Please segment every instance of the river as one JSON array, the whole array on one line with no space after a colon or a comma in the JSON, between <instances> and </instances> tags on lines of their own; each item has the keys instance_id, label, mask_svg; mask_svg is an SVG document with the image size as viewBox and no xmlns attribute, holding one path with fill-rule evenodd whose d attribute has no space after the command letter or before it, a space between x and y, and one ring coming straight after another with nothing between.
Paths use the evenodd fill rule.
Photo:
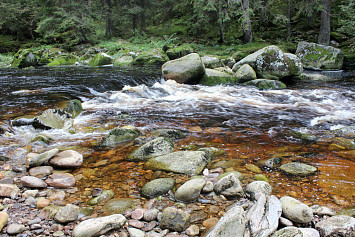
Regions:
<instances>
[{"instance_id":1,"label":"river","mask_svg":"<svg viewBox=\"0 0 355 237\"><path fill-rule=\"evenodd\" d=\"M21 165L24 154L18 151L30 145L33 152L41 152L57 147L65 149L71 147L83 153L85 160L83 168L73 171L74 174L84 176L78 183L80 193L76 198L83 198L86 189L97 187L114 189L116 196L141 198L140 189L143 184L152 179L152 172L144 169L142 164L126 161L125 157L135 146L126 144L113 148L104 148L99 145L103 137L114 127L128 125L136 126L146 133L159 128L172 128L184 130L188 136L184 139L175 142L176 149L195 149L206 146L213 146L225 150L226 154L215 159L209 168L221 167L229 161L234 164L231 168L241 172L246 178L244 182L250 182L256 173L246 168L245 164L256 164L257 161L274 157L283 157L285 162L298 161L318 167L318 172L314 175L303 177L288 176L276 169L263 170L262 174L267 176L273 188L273 193L278 196L289 195L297 198L309 204L322 204L338 209L355 205L355 163L338 155L337 151L331 150L325 134L344 126L355 125L355 73L329 72L329 76L343 78L330 81L316 81L310 82L300 81L288 82L288 89L260 91L253 87L184 85L161 79L160 68L140 67L122 69L109 67L96 68L82 67L61 67L63 68L11 69L0 69L0 122L6 123L20 116L38 115L46 109L55 107L62 101L70 99L80 99L83 104L84 112L74 120L74 132L53 129L44 131L27 126L14 127L14 133L0 136L0 155L11 158L12 163ZM292 132L304 132L320 137L319 142L306 142L292 136ZM38 134L45 134L55 139L49 144L31 143L31 139ZM84 172L94 171L86 179Z\"/></svg>"}]
</instances>

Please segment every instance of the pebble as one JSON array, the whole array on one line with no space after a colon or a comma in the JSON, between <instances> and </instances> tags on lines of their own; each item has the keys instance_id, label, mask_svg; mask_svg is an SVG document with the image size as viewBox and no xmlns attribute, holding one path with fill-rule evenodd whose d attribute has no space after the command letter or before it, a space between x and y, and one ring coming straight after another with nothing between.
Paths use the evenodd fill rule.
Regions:
<instances>
[{"instance_id":1,"label":"pebble","mask_svg":"<svg viewBox=\"0 0 355 237\"><path fill-rule=\"evenodd\" d=\"M36 208L38 209L42 209L50 204L50 200L49 200L45 198L42 197L37 199Z\"/></svg>"},{"instance_id":2,"label":"pebble","mask_svg":"<svg viewBox=\"0 0 355 237\"><path fill-rule=\"evenodd\" d=\"M144 214L146 211L147 210L139 208L135 210L131 213L131 218L137 220L139 220L143 218Z\"/></svg>"},{"instance_id":3,"label":"pebble","mask_svg":"<svg viewBox=\"0 0 355 237\"><path fill-rule=\"evenodd\" d=\"M208 219L204 221L203 221L202 225L207 228L209 229L210 228L214 226L219 220L218 218L214 217Z\"/></svg>"},{"instance_id":4,"label":"pebble","mask_svg":"<svg viewBox=\"0 0 355 237\"><path fill-rule=\"evenodd\" d=\"M279 219L279 223L284 226L293 226L293 225L292 221L288 220L287 218L281 217Z\"/></svg>"},{"instance_id":5,"label":"pebble","mask_svg":"<svg viewBox=\"0 0 355 237\"><path fill-rule=\"evenodd\" d=\"M37 178L42 178L47 176L53 173L53 167L49 166L40 166L32 168L29 170L29 174L32 176L39 177Z\"/></svg>"},{"instance_id":6,"label":"pebble","mask_svg":"<svg viewBox=\"0 0 355 237\"><path fill-rule=\"evenodd\" d=\"M143 231L148 232L154 229L158 224L159 223L155 221L151 221L147 223L142 229Z\"/></svg>"},{"instance_id":7,"label":"pebble","mask_svg":"<svg viewBox=\"0 0 355 237\"><path fill-rule=\"evenodd\" d=\"M20 233L24 231L25 230L25 226L21 224L13 223L11 225L10 223L7 227L7 233L11 235L19 234Z\"/></svg>"},{"instance_id":8,"label":"pebble","mask_svg":"<svg viewBox=\"0 0 355 237\"><path fill-rule=\"evenodd\" d=\"M66 173L57 173L50 175L46 181L46 183L50 186L57 188L69 188L74 186L76 181L74 176L70 174Z\"/></svg>"},{"instance_id":9,"label":"pebble","mask_svg":"<svg viewBox=\"0 0 355 237\"><path fill-rule=\"evenodd\" d=\"M138 229L132 228L128 228L128 230L130 237L145 237L145 232L142 231Z\"/></svg>"},{"instance_id":10,"label":"pebble","mask_svg":"<svg viewBox=\"0 0 355 237\"><path fill-rule=\"evenodd\" d=\"M139 229L142 229L144 227L144 223L138 220L128 220L127 222L129 225Z\"/></svg>"},{"instance_id":11,"label":"pebble","mask_svg":"<svg viewBox=\"0 0 355 237\"><path fill-rule=\"evenodd\" d=\"M37 190L26 190L22 195L23 198L34 197L36 197L38 195L39 191Z\"/></svg>"},{"instance_id":12,"label":"pebble","mask_svg":"<svg viewBox=\"0 0 355 237\"><path fill-rule=\"evenodd\" d=\"M41 220L40 218L36 218L32 220L29 220L27 224L29 225L38 224L42 221Z\"/></svg>"},{"instance_id":13,"label":"pebble","mask_svg":"<svg viewBox=\"0 0 355 237\"><path fill-rule=\"evenodd\" d=\"M149 209L151 210L147 210L144 214L143 218L144 220L150 222L148 221L152 221L156 219L157 219L159 211L158 209Z\"/></svg>"},{"instance_id":14,"label":"pebble","mask_svg":"<svg viewBox=\"0 0 355 237\"><path fill-rule=\"evenodd\" d=\"M186 234L190 236L197 236L199 234L199 230L200 231L198 226L196 225L192 225L186 229Z\"/></svg>"}]
</instances>

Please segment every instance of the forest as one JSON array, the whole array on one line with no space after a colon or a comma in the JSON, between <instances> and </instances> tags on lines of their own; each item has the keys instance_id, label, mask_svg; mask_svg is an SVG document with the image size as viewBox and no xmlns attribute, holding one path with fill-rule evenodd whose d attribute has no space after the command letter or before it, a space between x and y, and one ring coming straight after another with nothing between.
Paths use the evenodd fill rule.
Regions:
<instances>
[{"instance_id":1,"label":"forest","mask_svg":"<svg viewBox=\"0 0 355 237\"><path fill-rule=\"evenodd\" d=\"M137 39L171 38L190 43L199 43L207 45L238 45L252 42L256 43L291 44L304 40L343 48L350 52L354 50L355 14L355 2L350 0L184 0L178 1L166 0L44 0L1 0L0 5L0 53L13 52L22 47L30 47L50 44L70 50L74 46L87 43L96 44L100 42L118 39L132 40Z\"/></svg>"}]
</instances>

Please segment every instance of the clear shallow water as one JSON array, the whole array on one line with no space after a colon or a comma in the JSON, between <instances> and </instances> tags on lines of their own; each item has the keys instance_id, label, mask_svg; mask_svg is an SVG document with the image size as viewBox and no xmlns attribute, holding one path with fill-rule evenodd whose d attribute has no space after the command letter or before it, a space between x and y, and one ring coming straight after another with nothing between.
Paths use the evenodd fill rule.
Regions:
<instances>
[{"instance_id":1,"label":"clear shallow water","mask_svg":"<svg viewBox=\"0 0 355 237\"><path fill-rule=\"evenodd\" d=\"M102 174L98 182L91 184L98 186L105 180L111 188L124 183L137 183L120 195L133 195L139 197L139 186L146 171L137 164L123 161L125 156L134 146L111 149L101 149L96 146L112 127L127 125L137 126L147 133L158 128L177 128L188 132L187 138L176 143L177 149L186 148L193 146L216 146L225 150L228 154L215 160L212 165L219 161L238 160L241 165L235 168L251 179L254 173L246 169L244 165L279 155L285 156L287 161L300 161L316 166L320 170L316 175L299 179L287 176L275 170L263 171L269 178L277 195L291 195L302 199L346 206L354 205L355 187L354 162L342 158L328 149L329 143L306 144L289 135L289 131L301 131L321 136L325 133L337 128L355 124L355 81L351 75L344 79L331 82L291 82L286 90L260 91L252 87L230 86L220 86L208 87L197 85L184 85L171 81L162 80L159 68L132 68L128 69L67 67L51 69L45 68L25 70L4 69L0 70L0 101L2 105L0 109L1 121L8 121L18 116L33 114L39 114L47 108L55 108L57 104L64 100L79 98L83 103L84 113L75 119L74 127L76 134L61 130L38 131L29 126L15 127L15 135L0 137L0 155L16 158L16 149L31 144L33 151L38 152L54 147L76 147L89 159L85 168L93 168L97 162L108 159L108 165L118 161L119 166ZM40 133L56 139L47 146L30 143L31 138ZM117 177L117 170L124 170L129 166L130 174L126 179Z\"/></svg>"}]
</instances>

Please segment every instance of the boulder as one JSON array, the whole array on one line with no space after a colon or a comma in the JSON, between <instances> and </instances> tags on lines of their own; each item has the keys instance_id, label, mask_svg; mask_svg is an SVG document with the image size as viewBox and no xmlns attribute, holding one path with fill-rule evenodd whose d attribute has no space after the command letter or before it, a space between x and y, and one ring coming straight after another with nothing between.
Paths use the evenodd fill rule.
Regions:
<instances>
[{"instance_id":1,"label":"boulder","mask_svg":"<svg viewBox=\"0 0 355 237\"><path fill-rule=\"evenodd\" d=\"M33 126L36 128L45 129L52 129L50 128L57 129L70 129L72 126L74 121L71 115L59 109L47 109L39 116L35 118L33 122Z\"/></svg>"},{"instance_id":2,"label":"boulder","mask_svg":"<svg viewBox=\"0 0 355 237\"><path fill-rule=\"evenodd\" d=\"M173 172L187 174L200 174L202 171L211 160L211 158L206 152L200 151L178 151L169 154L153 158L147 161L145 165L147 169L159 170L163 170Z\"/></svg>"},{"instance_id":3,"label":"boulder","mask_svg":"<svg viewBox=\"0 0 355 237\"><path fill-rule=\"evenodd\" d=\"M355 232L355 218L348 216L342 215L338 215L340 216L333 216L319 222L315 225L315 227L319 232L322 237L341 236L350 237L354 236Z\"/></svg>"},{"instance_id":4,"label":"boulder","mask_svg":"<svg viewBox=\"0 0 355 237\"><path fill-rule=\"evenodd\" d=\"M165 62L169 60L168 56L160 49L153 49L151 50L139 53L137 57L135 59L133 63L135 65L161 65L165 63Z\"/></svg>"},{"instance_id":5,"label":"boulder","mask_svg":"<svg viewBox=\"0 0 355 237\"><path fill-rule=\"evenodd\" d=\"M36 188L46 188L47 186L47 184L41 179L36 177L30 176L22 176L20 180L22 185L25 187Z\"/></svg>"},{"instance_id":6,"label":"boulder","mask_svg":"<svg viewBox=\"0 0 355 237\"><path fill-rule=\"evenodd\" d=\"M205 56L201 57L201 59L206 69L207 68L213 69L215 68L222 67L224 66L220 59L214 56L208 55L209 56Z\"/></svg>"},{"instance_id":7,"label":"boulder","mask_svg":"<svg viewBox=\"0 0 355 237\"><path fill-rule=\"evenodd\" d=\"M305 176L313 174L317 171L317 168L309 165L297 162L293 162L291 163L287 163L280 166L280 169L285 172L289 174L300 176Z\"/></svg>"},{"instance_id":8,"label":"boulder","mask_svg":"<svg viewBox=\"0 0 355 237\"><path fill-rule=\"evenodd\" d=\"M81 166L83 162L83 156L79 153L77 151L71 150L67 150L59 153L55 156L49 160L49 163L55 166L63 168L77 168Z\"/></svg>"},{"instance_id":9,"label":"boulder","mask_svg":"<svg viewBox=\"0 0 355 237\"><path fill-rule=\"evenodd\" d=\"M155 179L151 181L144 185L142 189L142 193L146 196L150 197L151 198L159 196L167 193L168 191L173 189L175 184L175 180L171 178L158 178L160 179Z\"/></svg>"},{"instance_id":10,"label":"boulder","mask_svg":"<svg viewBox=\"0 0 355 237\"><path fill-rule=\"evenodd\" d=\"M11 67L16 67L20 68L33 67L38 66L38 63L39 55L38 55L30 49L21 49L14 55L13 60L11 64Z\"/></svg>"},{"instance_id":11,"label":"boulder","mask_svg":"<svg viewBox=\"0 0 355 237\"><path fill-rule=\"evenodd\" d=\"M114 192L111 190L104 190L101 194L96 197L93 198L88 201L88 204L91 205L97 205L102 202L105 202L113 198L114 196Z\"/></svg>"},{"instance_id":12,"label":"boulder","mask_svg":"<svg viewBox=\"0 0 355 237\"><path fill-rule=\"evenodd\" d=\"M177 81L179 83L188 83L197 82L201 79L205 72L205 68L199 55L195 53L191 53L183 57L164 63L162 67L162 72L165 79L169 80L169 79Z\"/></svg>"},{"instance_id":13,"label":"boulder","mask_svg":"<svg viewBox=\"0 0 355 237\"><path fill-rule=\"evenodd\" d=\"M264 181L254 181L247 185L246 189L245 187L245 192L250 195L251 199L253 200L255 199L255 195L260 192L268 196L271 195L272 191L272 188L270 184Z\"/></svg>"},{"instance_id":14,"label":"boulder","mask_svg":"<svg viewBox=\"0 0 355 237\"><path fill-rule=\"evenodd\" d=\"M126 218L123 216L119 214L114 214L116 215L112 215L103 217L99 217L86 220L80 223L73 229L72 236L75 237L90 237L99 236L103 235L109 231L115 229L120 229L126 222Z\"/></svg>"},{"instance_id":15,"label":"boulder","mask_svg":"<svg viewBox=\"0 0 355 237\"><path fill-rule=\"evenodd\" d=\"M214 190L217 194L221 194L229 198L239 198L244 196L244 192L240 181L239 180L237 176L236 176L232 173L227 176L220 179L214 186Z\"/></svg>"},{"instance_id":16,"label":"boulder","mask_svg":"<svg viewBox=\"0 0 355 237\"><path fill-rule=\"evenodd\" d=\"M28 167L34 167L39 166L51 159L54 156L59 152L59 149L55 148L46 152L36 155L32 157L28 157L26 162Z\"/></svg>"},{"instance_id":17,"label":"boulder","mask_svg":"<svg viewBox=\"0 0 355 237\"><path fill-rule=\"evenodd\" d=\"M134 59L131 55L125 55L121 56L115 59L113 65L115 67L122 67L129 66L133 65Z\"/></svg>"},{"instance_id":18,"label":"boulder","mask_svg":"<svg viewBox=\"0 0 355 237\"><path fill-rule=\"evenodd\" d=\"M311 208L307 205L293 198L288 196L285 196L280 199L282 206L283 216L292 221L297 223L304 224L311 222L311 221L313 217L313 212Z\"/></svg>"},{"instance_id":19,"label":"boulder","mask_svg":"<svg viewBox=\"0 0 355 237\"><path fill-rule=\"evenodd\" d=\"M74 64L78 61L78 57L72 54L65 53L57 55L51 62L49 62L46 66L50 67L63 66L76 65ZM42 62L43 64L43 59Z\"/></svg>"},{"instance_id":20,"label":"boulder","mask_svg":"<svg viewBox=\"0 0 355 237\"><path fill-rule=\"evenodd\" d=\"M175 193L175 199L179 201L186 202L191 202L197 200L200 195L202 188L205 186L206 182L203 178L195 178L186 182L177 189Z\"/></svg>"},{"instance_id":21,"label":"boulder","mask_svg":"<svg viewBox=\"0 0 355 237\"><path fill-rule=\"evenodd\" d=\"M66 173L57 173L50 175L45 181L49 186L57 188L69 188L74 186L76 181L75 177L73 175Z\"/></svg>"},{"instance_id":22,"label":"boulder","mask_svg":"<svg viewBox=\"0 0 355 237\"><path fill-rule=\"evenodd\" d=\"M114 58L105 53L101 52L97 54L90 60L88 65L91 66L102 66L109 65L113 64Z\"/></svg>"},{"instance_id":23,"label":"boulder","mask_svg":"<svg viewBox=\"0 0 355 237\"><path fill-rule=\"evenodd\" d=\"M209 86L224 84L235 84L238 82L237 78L233 77L232 75L225 72L213 69L209 69L207 68L205 69L205 73L204 75L200 81L200 84L204 85Z\"/></svg>"},{"instance_id":24,"label":"boulder","mask_svg":"<svg viewBox=\"0 0 355 237\"><path fill-rule=\"evenodd\" d=\"M103 145L108 146L114 146L120 143L134 140L136 138L139 136L139 132L133 129L123 128L116 128L112 130L111 130L104 140Z\"/></svg>"},{"instance_id":25,"label":"boulder","mask_svg":"<svg viewBox=\"0 0 355 237\"><path fill-rule=\"evenodd\" d=\"M342 69L344 57L341 50L330 46L326 46L314 43L310 43L302 41L303 42L299 42L296 52L296 54L301 60L304 68L316 70L338 70Z\"/></svg>"},{"instance_id":26,"label":"boulder","mask_svg":"<svg viewBox=\"0 0 355 237\"><path fill-rule=\"evenodd\" d=\"M252 80L257 79L256 73L253 68L249 65L248 64L244 64L236 71L235 76L236 80L240 81L238 82L243 82Z\"/></svg>"},{"instance_id":27,"label":"boulder","mask_svg":"<svg viewBox=\"0 0 355 237\"><path fill-rule=\"evenodd\" d=\"M180 58L194 52L195 51L191 48L192 47L186 44L184 44L176 47L170 48L166 51L167 57L168 55L169 60L173 60L179 58Z\"/></svg>"},{"instance_id":28,"label":"boulder","mask_svg":"<svg viewBox=\"0 0 355 237\"><path fill-rule=\"evenodd\" d=\"M185 230L188 226L190 223L190 214L181 210L177 209L173 207L168 207L163 210L161 218L159 222L161 228L163 229L165 228L174 231L181 232Z\"/></svg>"},{"instance_id":29,"label":"boulder","mask_svg":"<svg viewBox=\"0 0 355 237\"><path fill-rule=\"evenodd\" d=\"M256 87L260 90L279 89L285 89L286 87L286 86L283 82L276 80L260 79L256 79L254 80L253 80L243 83L243 85L251 86L255 86Z\"/></svg>"},{"instance_id":30,"label":"boulder","mask_svg":"<svg viewBox=\"0 0 355 237\"><path fill-rule=\"evenodd\" d=\"M73 221L77 220L79 215L79 207L71 204L67 204L66 206L60 208L54 218L55 221L59 223L64 224Z\"/></svg>"},{"instance_id":31,"label":"boulder","mask_svg":"<svg viewBox=\"0 0 355 237\"><path fill-rule=\"evenodd\" d=\"M164 155L171 153L174 149L174 145L170 139L162 137L159 137L149 142L138 148L132 153L128 156L128 159L136 161L145 161L151 158Z\"/></svg>"}]
</instances>

